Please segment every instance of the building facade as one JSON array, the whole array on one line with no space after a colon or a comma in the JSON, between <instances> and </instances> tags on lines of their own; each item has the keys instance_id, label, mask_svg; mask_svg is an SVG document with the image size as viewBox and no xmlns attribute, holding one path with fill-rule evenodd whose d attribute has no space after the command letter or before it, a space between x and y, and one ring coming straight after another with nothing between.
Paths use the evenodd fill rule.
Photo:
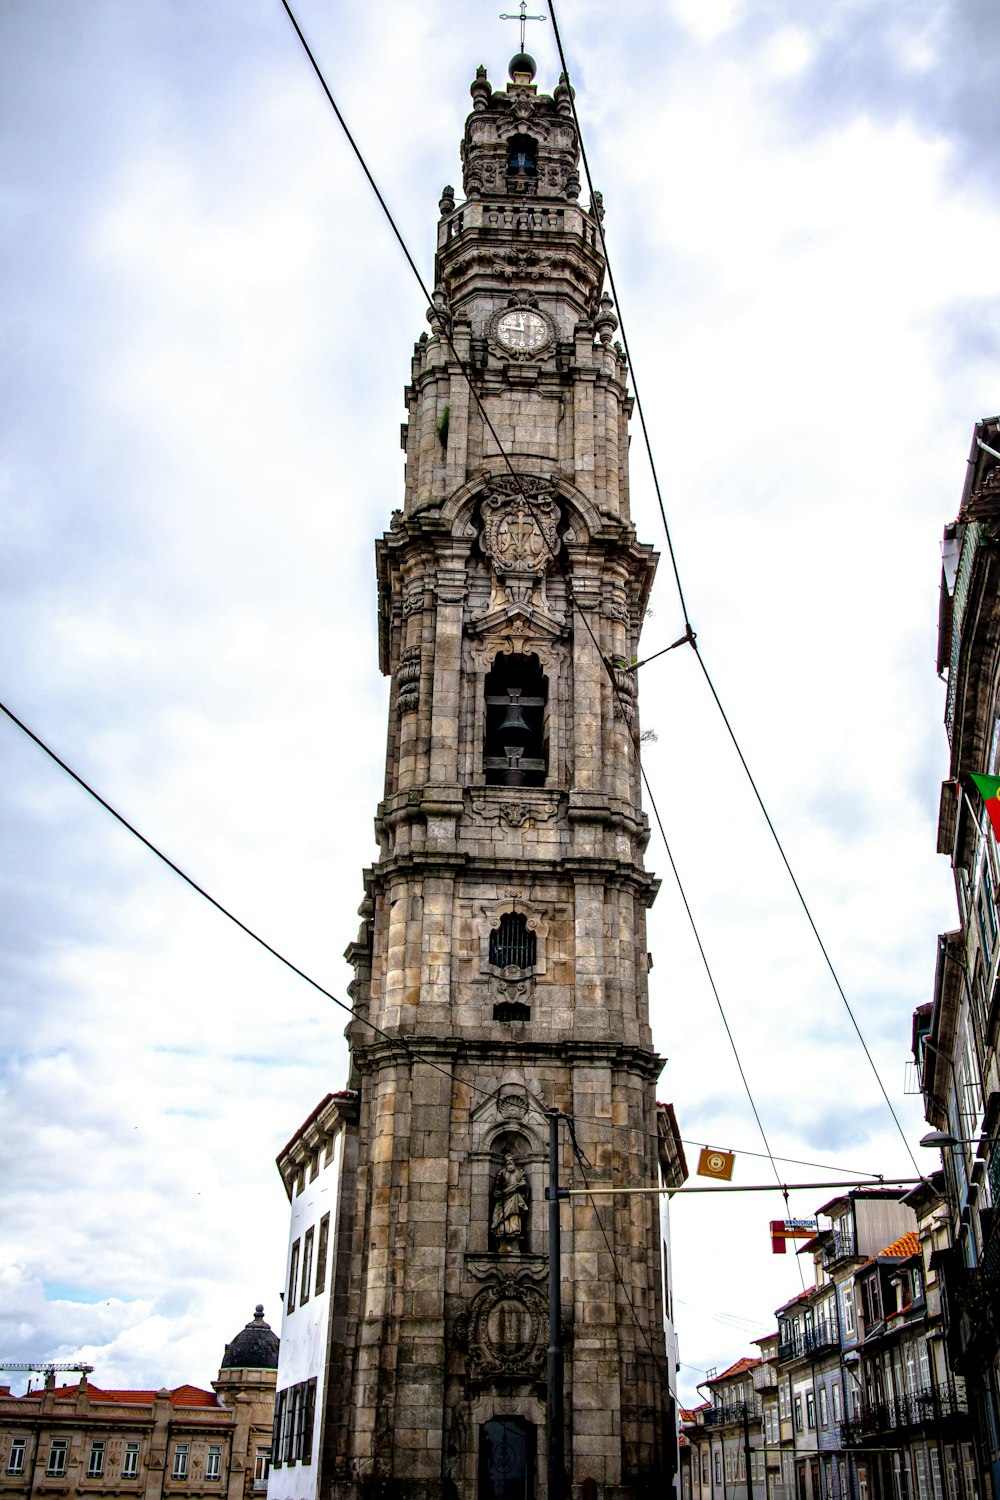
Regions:
<instances>
[{"instance_id":1,"label":"building facade","mask_svg":"<svg viewBox=\"0 0 1000 1500\"><path fill-rule=\"evenodd\" d=\"M684 1435L690 1451L690 1489L699 1500L768 1500L763 1414L765 1395L775 1386L775 1371L768 1359L743 1356L720 1374L711 1374L698 1387L709 1395L706 1403L688 1415L692 1419L684 1424Z\"/></svg>"},{"instance_id":2,"label":"building facade","mask_svg":"<svg viewBox=\"0 0 1000 1500\"><path fill-rule=\"evenodd\" d=\"M951 1141L941 1149L953 1245L940 1253L950 1359L954 1372L966 1382L976 1427L979 1466L989 1494L1000 1497L1000 1227L995 1210L1000 1197L1000 1062L996 1051L1000 1013L1000 948L997 907L1000 873L997 844L971 774L1000 775L1000 460L1000 418L976 424L958 518L944 530L938 668L947 681L945 720L949 746L949 773L942 788L937 850L951 859L959 913L959 927L939 937L933 1003L914 1017L914 1049L928 1122Z\"/></svg>"},{"instance_id":3,"label":"building facade","mask_svg":"<svg viewBox=\"0 0 1000 1500\"><path fill-rule=\"evenodd\" d=\"M854 1188L818 1211L825 1224L799 1254L812 1257L816 1282L777 1309L777 1334L758 1340L759 1359L745 1358L703 1385L712 1398L684 1423L685 1492L694 1500L726 1500L746 1494L745 1463L740 1471L737 1455L749 1377L755 1386L749 1418L759 1409L759 1430L750 1424L751 1472L751 1489L760 1475L766 1500L981 1500L965 1384L948 1366L942 1310L940 1256L948 1238L947 1208L939 1185L930 1180L907 1193L890 1189Z\"/></svg>"},{"instance_id":4,"label":"building facade","mask_svg":"<svg viewBox=\"0 0 1000 1500\"><path fill-rule=\"evenodd\" d=\"M311 1454L322 1453L319 1491L335 1500L364 1495L546 1497L549 1223L546 1218L550 1125L557 1111L560 1182L651 1189L683 1180L683 1155L666 1149L648 1014L645 914L658 886L642 862L650 829L641 806L635 673L639 634L657 559L636 537L629 510L627 369L604 279L599 203L579 204L579 148L567 82L540 94L531 60L520 54L503 89L477 71L461 149L464 198L445 187L440 198L434 300L413 354L407 397L405 498L377 547L381 667L392 678L384 797L378 811L379 862L366 873L361 932L347 952L355 970L347 1106L336 1105L341 1167L329 1179L329 1209L309 1200L310 1166L292 1232L285 1326L290 1374L278 1393L307 1382L321 1338L328 1337L324 1376L316 1377ZM565 1483L579 1493L619 1500L672 1487L677 1445L662 1226L656 1196L576 1198L562 1210ZM329 1288L314 1289L321 1221L328 1210ZM311 1228L310 1332L296 1338ZM306 1496L300 1455L295 1483L275 1468L274 1495Z\"/></svg>"},{"instance_id":5,"label":"building facade","mask_svg":"<svg viewBox=\"0 0 1000 1500\"><path fill-rule=\"evenodd\" d=\"M226 1348L219 1374L209 1391L187 1384L171 1390L105 1390L89 1382L85 1373L76 1386L57 1387L51 1374L43 1388L18 1397L0 1386L0 1495L6 1500L31 1500L41 1496L70 1500L101 1496L134 1497L138 1500L247 1500L266 1491L270 1456L278 1343L259 1305L253 1318Z\"/></svg>"}]
</instances>

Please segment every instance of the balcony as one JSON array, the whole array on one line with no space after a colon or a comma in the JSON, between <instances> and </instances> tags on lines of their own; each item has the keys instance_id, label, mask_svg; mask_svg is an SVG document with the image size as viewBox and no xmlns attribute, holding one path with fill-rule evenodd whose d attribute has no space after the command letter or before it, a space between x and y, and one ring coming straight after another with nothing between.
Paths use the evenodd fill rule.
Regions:
<instances>
[{"instance_id":1,"label":"balcony","mask_svg":"<svg viewBox=\"0 0 1000 1500\"><path fill-rule=\"evenodd\" d=\"M968 1406L965 1398L946 1388L930 1387L917 1392L874 1402L864 1402L853 1418L841 1423L841 1440L845 1446L859 1446L873 1438L894 1434L902 1430L927 1428L944 1423L968 1422Z\"/></svg>"},{"instance_id":2,"label":"balcony","mask_svg":"<svg viewBox=\"0 0 1000 1500\"><path fill-rule=\"evenodd\" d=\"M831 1232L830 1239L823 1248L823 1261L824 1267L828 1267L842 1260L857 1257L856 1241L853 1226Z\"/></svg>"},{"instance_id":3,"label":"balcony","mask_svg":"<svg viewBox=\"0 0 1000 1500\"><path fill-rule=\"evenodd\" d=\"M777 1353L779 1362L785 1362L795 1358L819 1354L825 1350L838 1348L840 1342L836 1325L825 1320L818 1320L779 1344Z\"/></svg>"},{"instance_id":4,"label":"balcony","mask_svg":"<svg viewBox=\"0 0 1000 1500\"><path fill-rule=\"evenodd\" d=\"M745 1412L751 1421L760 1421L762 1411L760 1398L755 1395L749 1400L729 1403L713 1406L704 1412L703 1421L705 1427L720 1427L732 1425L742 1425Z\"/></svg>"}]
</instances>

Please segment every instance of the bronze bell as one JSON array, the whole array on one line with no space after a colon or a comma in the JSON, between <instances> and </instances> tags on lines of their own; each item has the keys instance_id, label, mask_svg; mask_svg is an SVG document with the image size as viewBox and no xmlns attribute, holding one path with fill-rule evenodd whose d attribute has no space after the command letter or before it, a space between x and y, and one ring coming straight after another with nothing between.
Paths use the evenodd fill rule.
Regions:
<instances>
[{"instance_id":1,"label":"bronze bell","mask_svg":"<svg viewBox=\"0 0 1000 1500\"><path fill-rule=\"evenodd\" d=\"M505 708L504 716L497 729L497 736L505 748L509 745L525 745L531 736L531 729L524 717L523 710L519 701L520 689L511 689L509 692L510 700Z\"/></svg>"}]
</instances>

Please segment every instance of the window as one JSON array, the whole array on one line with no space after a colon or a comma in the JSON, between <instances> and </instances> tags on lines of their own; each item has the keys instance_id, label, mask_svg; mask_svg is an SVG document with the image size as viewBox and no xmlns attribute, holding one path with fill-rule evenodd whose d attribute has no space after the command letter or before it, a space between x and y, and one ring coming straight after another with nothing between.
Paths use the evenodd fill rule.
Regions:
<instances>
[{"instance_id":1,"label":"window","mask_svg":"<svg viewBox=\"0 0 1000 1500\"><path fill-rule=\"evenodd\" d=\"M527 918L523 913L507 912L501 914L499 926L491 931L489 939L489 964L501 968L514 967L524 970L535 966L537 955L537 943L535 933L527 928Z\"/></svg>"},{"instance_id":2,"label":"window","mask_svg":"<svg viewBox=\"0 0 1000 1500\"><path fill-rule=\"evenodd\" d=\"M90 1447L87 1470L87 1478L99 1478L103 1476L105 1460L105 1443L101 1441L93 1441Z\"/></svg>"},{"instance_id":3,"label":"window","mask_svg":"<svg viewBox=\"0 0 1000 1500\"><path fill-rule=\"evenodd\" d=\"M311 1462L313 1429L315 1413L316 1380L312 1379L278 1392L275 1399L272 1451L260 1450L265 1460L265 1473L261 1476L265 1481L260 1487L265 1487L267 1461L272 1455L275 1469L283 1463L294 1464L299 1461L307 1464Z\"/></svg>"},{"instance_id":4,"label":"window","mask_svg":"<svg viewBox=\"0 0 1000 1500\"><path fill-rule=\"evenodd\" d=\"M67 1460L67 1440L53 1440L50 1446L46 1470L46 1476L51 1477L61 1477L65 1475Z\"/></svg>"},{"instance_id":5,"label":"window","mask_svg":"<svg viewBox=\"0 0 1000 1500\"><path fill-rule=\"evenodd\" d=\"M802 1401L801 1395L795 1395L793 1404L795 1432L803 1432Z\"/></svg>"},{"instance_id":6,"label":"window","mask_svg":"<svg viewBox=\"0 0 1000 1500\"><path fill-rule=\"evenodd\" d=\"M853 1335L855 1330L854 1290L852 1285L845 1285L842 1289L843 1321L845 1333Z\"/></svg>"},{"instance_id":7,"label":"window","mask_svg":"<svg viewBox=\"0 0 1000 1500\"><path fill-rule=\"evenodd\" d=\"M716 1485L721 1484L721 1461L720 1454L717 1450L714 1455L714 1459L715 1481Z\"/></svg>"},{"instance_id":8,"label":"window","mask_svg":"<svg viewBox=\"0 0 1000 1500\"><path fill-rule=\"evenodd\" d=\"M291 1313L295 1310L296 1302L296 1293L300 1247L300 1241L296 1240L293 1244L291 1251L287 1298L287 1312Z\"/></svg>"},{"instance_id":9,"label":"window","mask_svg":"<svg viewBox=\"0 0 1000 1500\"><path fill-rule=\"evenodd\" d=\"M329 1212L322 1217L320 1222L316 1258L315 1294L320 1295L325 1289L328 1249L330 1216Z\"/></svg>"},{"instance_id":10,"label":"window","mask_svg":"<svg viewBox=\"0 0 1000 1500\"><path fill-rule=\"evenodd\" d=\"M314 1228L310 1227L306 1232L303 1243L302 1264L299 1305L304 1305L309 1300L310 1294L314 1237Z\"/></svg>"},{"instance_id":11,"label":"window","mask_svg":"<svg viewBox=\"0 0 1000 1500\"><path fill-rule=\"evenodd\" d=\"M296 1179L295 1190L296 1195L300 1195L304 1191L305 1183L305 1169L303 1166L299 1172Z\"/></svg>"},{"instance_id":12,"label":"window","mask_svg":"<svg viewBox=\"0 0 1000 1500\"><path fill-rule=\"evenodd\" d=\"M300 1449L300 1456L303 1463L307 1464L311 1463L312 1451L312 1441L315 1411L316 1380L312 1379L304 1383L303 1399L302 1434Z\"/></svg>"},{"instance_id":13,"label":"window","mask_svg":"<svg viewBox=\"0 0 1000 1500\"><path fill-rule=\"evenodd\" d=\"M8 1458L7 1473L13 1475L19 1475L23 1472L25 1459L26 1445L26 1439L16 1439L12 1441Z\"/></svg>"},{"instance_id":14,"label":"window","mask_svg":"<svg viewBox=\"0 0 1000 1500\"><path fill-rule=\"evenodd\" d=\"M502 653L497 656L485 683L486 718L483 767L486 784L514 786L540 786L544 784L547 765L545 738L545 713L547 686L537 655Z\"/></svg>"},{"instance_id":15,"label":"window","mask_svg":"<svg viewBox=\"0 0 1000 1500\"><path fill-rule=\"evenodd\" d=\"M835 1421L839 1422L842 1416L841 1393L840 1385L835 1383L832 1387L832 1396L833 1416Z\"/></svg>"},{"instance_id":16,"label":"window","mask_svg":"<svg viewBox=\"0 0 1000 1500\"><path fill-rule=\"evenodd\" d=\"M139 1442L126 1442L125 1447L121 1473L123 1478L135 1478L138 1474L138 1463L140 1447Z\"/></svg>"},{"instance_id":17,"label":"window","mask_svg":"<svg viewBox=\"0 0 1000 1500\"><path fill-rule=\"evenodd\" d=\"M821 1386L818 1393L819 1397L819 1410L820 1422L823 1427L827 1427L829 1423L828 1403L827 1390L825 1386Z\"/></svg>"},{"instance_id":18,"label":"window","mask_svg":"<svg viewBox=\"0 0 1000 1500\"><path fill-rule=\"evenodd\" d=\"M270 1462L271 1450L267 1448L258 1448L255 1453L253 1486L255 1490L266 1490L268 1476L270 1469Z\"/></svg>"},{"instance_id":19,"label":"window","mask_svg":"<svg viewBox=\"0 0 1000 1500\"><path fill-rule=\"evenodd\" d=\"M318 1150L312 1154L310 1161L310 1171L309 1178L310 1182L314 1181L318 1176L320 1167L320 1153Z\"/></svg>"},{"instance_id":20,"label":"window","mask_svg":"<svg viewBox=\"0 0 1000 1500\"><path fill-rule=\"evenodd\" d=\"M186 1479L188 1471L188 1444L176 1443L174 1447L173 1464L171 1478L176 1479Z\"/></svg>"},{"instance_id":21,"label":"window","mask_svg":"<svg viewBox=\"0 0 1000 1500\"><path fill-rule=\"evenodd\" d=\"M272 1434L272 1454L275 1467L280 1467L283 1461L283 1436L287 1393L286 1389L276 1392L274 1407Z\"/></svg>"},{"instance_id":22,"label":"window","mask_svg":"<svg viewBox=\"0 0 1000 1500\"><path fill-rule=\"evenodd\" d=\"M816 1408L815 1397L812 1391L806 1393L806 1419L808 1430L815 1430L816 1426Z\"/></svg>"},{"instance_id":23,"label":"window","mask_svg":"<svg viewBox=\"0 0 1000 1500\"><path fill-rule=\"evenodd\" d=\"M210 1481L219 1479L221 1475L221 1456L222 1450L220 1445L209 1445L205 1473L205 1478Z\"/></svg>"}]
</instances>

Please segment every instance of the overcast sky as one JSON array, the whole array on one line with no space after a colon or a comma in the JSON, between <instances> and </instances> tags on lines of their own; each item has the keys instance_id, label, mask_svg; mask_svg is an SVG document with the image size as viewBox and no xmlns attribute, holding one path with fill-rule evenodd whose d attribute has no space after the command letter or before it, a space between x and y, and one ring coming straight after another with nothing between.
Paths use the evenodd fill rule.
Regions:
<instances>
[{"instance_id":1,"label":"overcast sky","mask_svg":"<svg viewBox=\"0 0 1000 1500\"><path fill-rule=\"evenodd\" d=\"M402 498L402 392L425 306L276 0L4 0L0 8L2 283L0 698L189 873L321 983L343 996L382 777L387 689L377 669L372 542ZM915 1152L923 1120L903 1086L912 1008L931 997L936 933L956 923L947 862L934 854L938 789L948 763L935 655L940 531L958 508L973 422L1000 409L1000 98L996 86L1000 12L990 0L630 0L562 0L560 18L634 361L693 621L703 653ZM274 1155L324 1093L345 1083L342 1013L260 951L151 857L7 721L0 723L3 1186L0 1356L90 1360L98 1385L206 1383L258 1299L278 1325L288 1217ZM912 1169L689 649L675 651L640 672L646 766L771 1146L784 1157L908 1176ZM458 147L477 63L501 85L517 33L486 0L431 6L408 0L298 0L298 18L428 280L441 185L460 182ZM773 1326L773 1309L801 1287L794 1257L771 1257L767 1225L781 1201L758 1195L674 1200L674 1274L685 1394ZM664 882L650 921L653 1031L684 1137L748 1152L763 1150L658 834L646 857ZM664 562L642 646L648 654L680 635L682 615ZM638 431L632 480L640 538L664 547ZM529 39L547 92L559 73L548 21ZM767 1163L741 1153L736 1181L767 1181ZM805 1192L791 1201L805 1215L833 1194Z\"/></svg>"}]
</instances>

